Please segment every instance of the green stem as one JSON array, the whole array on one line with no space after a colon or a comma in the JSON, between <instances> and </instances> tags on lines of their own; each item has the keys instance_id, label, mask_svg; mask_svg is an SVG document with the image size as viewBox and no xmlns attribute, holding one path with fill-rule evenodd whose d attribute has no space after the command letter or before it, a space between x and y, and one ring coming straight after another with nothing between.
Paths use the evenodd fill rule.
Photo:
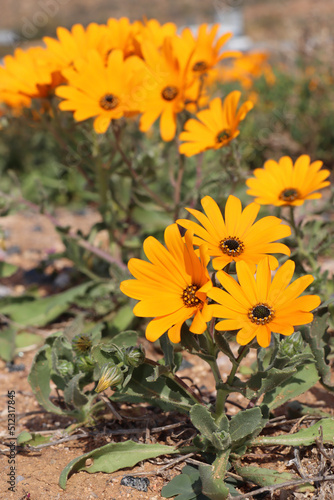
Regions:
<instances>
[{"instance_id":1,"label":"green stem","mask_svg":"<svg viewBox=\"0 0 334 500\"><path fill-rule=\"evenodd\" d=\"M309 252L305 251L305 248L303 240L303 234L300 228L297 224L295 220L294 207L290 205L289 208L289 221L294 231L295 236L297 243L297 254L299 258L300 263L302 266L302 260L305 259L308 261L312 269L312 272L315 273L318 268L317 262Z\"/></svg>"},{"instance_id":2,"label":"green stem","mask_svg":"<svg viewBox=\"0 0 334 500\"><path fill-rule=\"evenodd\" d=\"M205 405L200 396L194 392L192 388L187 385L184 381L175 374L171 372L167 373L166 373L162 376L164 376L171 379L185 391L193 401L197 404ZM145 358L145 363L150 365L153 366L161 366L160 364L155 361L148 358Z\"/></svg>"},{"instance_id":3,"label":"green stem","mask_svg":"<svg viewBox=\"0 0 334 500\"><path fill-rule=\"evenodd\" d=\"M234 380L234 378L242 360L248 353L249 352L249 348L248 345L244 345L237 359L236 360L235 364L233 364L231 372L228 378L226 383L229 385L232 385Z\"/></svg>"},{"instance_id":4,"label":"green stem","mask_svg":"<svg viewBox=\"0 0 334 500\"><path fill-rule=\"evenodd\" d=\"M221 384L217 385L217 392L215 414L215 418L217 425L225 414L225 403L227 398L231 391L228 387L233 385L234 379L237 371L239 367L242 360L249 351L248 345L242 347L242 349L238 357L232 365L232 369L228 378L225 384Z\"/></svg>"},{"instance_id":5,"label":"green stem","mask_svg":"<svg viewBox=\"0 0 334 500\"><path fill-rule=\"evenodd\" d=\"M158 195L153 191L151 189L144 181L134 168L131 160L125 153L121 145L120 138L120 134L112 121L112 129L114 134L116 147L125 165L126 165L133 180L141 186L155 203L162 208L168 213L171 211L170 207L164 203Z\"/></svg>"}]
</instances>

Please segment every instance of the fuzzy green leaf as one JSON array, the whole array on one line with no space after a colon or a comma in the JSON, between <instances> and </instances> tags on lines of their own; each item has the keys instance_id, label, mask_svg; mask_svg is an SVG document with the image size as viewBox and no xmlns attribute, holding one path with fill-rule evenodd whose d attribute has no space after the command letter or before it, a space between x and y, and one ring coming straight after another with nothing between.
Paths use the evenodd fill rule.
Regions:
<instances>
[{"instance_id":1,"label":"fuzzy green leaf","mask_svg":"<svg viewBox=\"0 0 334 500\"><path fill-rule=\"evenodd\" d=\"M279 472L272 469L256 466L241 466L234 464L235 471L246 480L250 481L259 486L271 486L275 485L289 481L298 479L297 475L287 472ZM304 487L306 485L314 489L306 480Z\"/></svg>"},{"instance_id":2,"label":"fuzzy green leaf","mask_svg":"<svg viewBox=\"0 0 334 500\"><path fill-rule=\"evenodd\" d=\"M82 373L79 373L72 378L68 384L64 391L64 398L66 403L73 406L78 409L81 409L84 405L88 403L89 399L81 390L79 384L80 380L86 375Z\"/></svg>"},{"instance_id":3,"label":"fuzzy green leaf","mask_svg":"<svg viewBox=\"0 0 334 500\"><path fill-rule=\"evenodd\" d=\"M224 483L224 479L225 475L228 465L228 460L230 451L226 451L226 452L219 454L211 466L207 465L199 466L199 471L202 482L202 492L211 500L223 500L229 497L229 490Z\"/></svg>"},{"instance_id":4,"label":"fuzzy green leaf","mask_svg":"<svg viewBox=\"0 0 334 500\"><path fill-rule=\"evenodd\" d=\"M83 470L90 473L101 472L111 473L124 468L132 467L141 461L163 455L178 453L179 451L176 447L158 444L143 444L134 442L131 440L119 443L110 443L87 453L79 457L72 460L63 470L60 476L59 483L60 487L64 489L69 476L75 472ZM86 467L86 460L89 458L93 460L93 464Z\"/></svg>"},{"instance_id":5,"label":"fuzzy green leaf","mask_svg":"<svg viewBox=\"0 0 334 500\"><path fill-rule=\"evenodd\" d=\"M16 329L10 326L0 331L0 357L5 361L10 361L14 358L15 352Z\"/></svg>"},{"instance_id":6,"label":"fuzzy green leaf","mask_svg":"<svg viewBox=\"0 0 334 500\"><path fill-rule=\"evenodd\" d=\"M39 404L48 411L60 415L66 413L51 402L49 398L51 390L50 386L51 374L51 347L48 345L44 345L37 353L35 357L28 377L28 381L32 389Z\"/></svg>"},{"instance_id":7,"label":"fuzzy green leaf","mask_svg":"<svg viewBox=\"0 0 334 500\"><path fill-rule=\"evenodd\" d=\"M133 375L127 386L120 391L115 392L110 399L121 402L146 402L160 407L165 410L176 409L187 412L193 407L194 402L184 390L184 389L171 379L163 375L155 381L150 382L148 379L154 375L154 368L146 363L133 370Z\"/></svg>"},{"instance_id":8,"label":"fuzzy green leaf","mask_svg":"<svg viewBox=\"0 0 334 500\"><path fill-rule=\"evenodd\" d=\"M327 356L329 353L329 334L327 333L329 313L327 312L321 316L316 316L311 326L302 329L302 334L305 341L309 344L315 359L317 369L321 377L321 381L326 388L331 391L334 391L334 384L331 380L331 369L326 360Z\"/></svg>"},{"instance_id":9,"label":"fuzzy green leaf","mask_svg":"<svg viewBox=\"0 0 334 500\"><path fill-rule=\"evenodd\" d=\"M77 296L84 294L90 283L84 283L58 294L49 297L26 301L21 303L10 303L2 308L1 313L10 316L13 321L23 326L31 325L38 326L44 326L55 319L69 308L70 303L74 301Z\"/></svg>"},{"instance_id":10,"label":"fuzzy green leaf","mask_svg":"<svg viewBox=\"0 0 334 500\"><path fill-rule=\"evenodd\" d=\"M263 398L262 405L266 405L271 410L272 410L282 405L286 402L302 394L315 385L319 378L319 376L315 367L314 363L309 363L299 367L298 366L297 372L276 388L267 392Z\"/></svg>"},{"instance_id":11,"label":"fuzzy green leaf","mask_svg":"<svg viewBox=\"0 0 334 500\"><path fill-rule=\"evenodd\" d=\"M320 437L320 426L322 427L323 437L323 442L334 444L334 418L327 418L321 420L307 429L302 429L296 433L277 436L259 436L252 440L251 446L266 445L270 446L273 445L300 446L308 446L314 443L316 439Z\"/></svg>"}]
</instances>

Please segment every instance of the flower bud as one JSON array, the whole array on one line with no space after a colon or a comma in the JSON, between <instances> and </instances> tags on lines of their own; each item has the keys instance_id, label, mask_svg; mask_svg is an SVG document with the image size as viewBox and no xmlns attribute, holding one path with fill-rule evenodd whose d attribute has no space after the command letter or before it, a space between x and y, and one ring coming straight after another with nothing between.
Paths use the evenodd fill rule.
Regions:
<instances>
[{"instance_id":1,"label":"flower bud","mask_svg":"<svg viewBox=\"0 0 334 500\"><path fill-rule=\"evenodd\" d=\"M127 348L125 354L125 364L126 364L132 367L137 367L143 363L145 359L145 352L142 346L136 347L132 346L132 347Z\"/></svg>"},{"instance_id":2,"label":"flower bud","mask_svg":"<svg viewBox=\"0 0 334 500\"><path fill-rule=\"evenodd\" d=\"M94 370L95 364L89 356L80 356L80 357L76 363L77 368L81 371L84 372L90 372Z\"/></svg>"},{"instance_id":3,"label":"flower bud","mask_svg":"<svg viewBox=\"0 0 334 500\"><path fill-rule=\"evenodd\" d=\"M304 344L303 339L300 332L295 332L295 333L288 337L286 337L281 341L280 346L280 353L289 357L293 357L294 355L299 354L304 351Z\"/></svg>"},{"instance_id":4,"label":"flower bud","mask_svg":"<svg viewBox=\"0 0 334 500\"><path fill-rule=\"evenodd\" d=\"M57 365L57 369L59 373L62 377L71 376L73 375L74 369L73 365L70 361L66 360L60 360Z\"/></svg>"},{"instance_id":5,"label":"flower bud","mask_svg":"<svg viewBox=\"0 0 334 500\"><path fill-rule=\"evenodd\" d=\"M107 389L108 387L115 386L122 383L124 378L123 374L121 370L118 366L111 363L107 363L101 367L101 371L100 378L97 386L95 392L99 393Z\"/></svg>"},{"instance_id":6,"label":"flower bud","mask_svg":"<svg viewBox=\"0 0 334 500\"><path fill-rule=\"evenodd\" d=\"M91 347L92 343L90 337L87 335L82 334L75 336L72 341L72 345L74 350L79 354L85 353L89 351Z\"/></svg>"}]
</instances>

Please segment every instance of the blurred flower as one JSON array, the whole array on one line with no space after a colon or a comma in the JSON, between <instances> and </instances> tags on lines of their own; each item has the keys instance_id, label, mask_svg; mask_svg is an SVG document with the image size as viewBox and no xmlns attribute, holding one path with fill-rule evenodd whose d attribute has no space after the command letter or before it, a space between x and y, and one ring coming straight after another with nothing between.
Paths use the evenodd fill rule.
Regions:
<instances>
[{"instance_id":1,"label":"blurred flower","mask_svg":"<svg viewBox=\"0 0 334 500\"><path fill-rule=\"evenodd\" d=\"M56 66L52 63L46 50L40 47L33 47L25 51L20 48L16 49L13 56L5 56L3 60L3 67L0 67L0 100L13 107L30 107L32 98L48 97L53 90L62 80L57 70Z\"/></svg>"},{"instance_id":2,"label":"blurred flower","mask_svg":"<svg viewBox=\"0 0 334 500\"><path fill-rule=\"evenodd\" d=\"M217 33L219 28L219 24L215 24L211 28L206 24L200 24L197 35L196 37L191 30L192 29L186 28L181 32L181 38L186 44L189 55L190 53L189 69L197 76L201 74L207 73L214 68L219 61L225 58L233 58L241 56L240 51L229 51L221 52L223 45L231 38L233 34L229 32L222 35L216 40Z\"/></svg>"},{"instance_id":3,"label":"blurred flower","mask_svg":"<svg viewBox=\"0 0 334 500\"><path fill-rule=\"evenodd\" d=\"M103 365L101 369L100 379L99 380L95 392L99 393L105 390L109 387L113 387L118 385L122 383L124 378L121 368L114 364L110 362Z\"/></svg>"},{"instance_id":4,"label":"blurred flower","mask_svg":"<svg viewBox=\"0 0 334 500\"><path fill-rule=\"evenodd\" d=\"M118 49L122 50L125 58L136 53L135 35L139 32L139 27L137 23L130 24L129 18L123 17L119 19L112 18L108 19L105 35L99 45L100 52L104 54L106 59L113 49Z\"/></svg>"},{"instance_id":5,"label":"blurred flower","mask_svg":"<svg viewBox=\"0 0 334 500\"><path fill-rule=\"evenodd\" d=\"M130 259L128 266L130 271L136 279L123 281L120 286L123 293L140 301L134 308L134 315L142 317L154 317L146 327L146 338L153 342L167 331L171 341L175 343L180 342L180 332L182 324L188 319L193 318L189 331L201 335L206 329L206 322L211 319L207 302L207 290L211 288L212 284L206 267L209 259L203 246L199 250L200 258L194 251L191 231L187 231L183 241L176 223L167 227L165 231L165 241L167 249L153 237L148 237L144 243L144 251L151 263L137 259Z\"/></svg>"},{"instance_id":6,"label":"blurred flower","mask_svg":"<svg viewBox=\"0 0 334 500\"><path fill-rule=\"evenodd\" d=\"M145 19L142 21L138 21L134 23L136 30L134 37L137 45L137 50L139 51L139 55L141 55L141 45L143 41L147 40L153 43L155 47L159 49L163 46L164 40L168 37L175 37L176 35L177 28L175 24L171 22L166 23L162 25L155 19Z\"/></svg>"},{"instance_id":7,"label":"blurred flower","mask_svg":"<svg viewBox=\"0 0 334 500\"><path fill-rule=\"evenodd\" d=\"M275 76L268 62L268 57L267 53L257 52L244 54L240 57L232 60L231 61L229 66L225 65L219 68L219 78L223 83L230 82L234 82L238 81L244 88L249 89L253 84L253 80L258 78L263 75L269 85L273 85L275 82Z\"/></svg>"},{"instance_id":8,"label":"blurred flower","mask_svg":"<svg viewBox=\"0 0 334 500\"><path fill-rule=\"evenodd\" d=\"M186 208L203 226L186 219L180 219L175 222L181 226L192 231L196 236L193 241L195 245L207 244L209 255L215 257L212 262L214 269L218 270L223 268L232 261L246 261L255 273L255 265L268 254L275 253L282 253L290 256L290 249L285 245L274 241L290 235L291 231L290 227L281 223L281 219L273 216L267 216L254 223L261 206L255 203L249 204L243 211L240 200L230 194L225 207L225 221L216 202L209 195L200 200L206 216L201 212L190 208ZM278 260L270 254L269 259L271 269L275 269L278 265Z\"/></svg>"},{"instance_id":9,"label":"blurred flower","mask_svg":"<svg viewBox=\"0 0 334 500\"><path fill-rule=\"evenodd\" d=\"M269 347L272 332L290 336L294 331L294 326L307 324L312 322L313 318L311 311L320 305L320 298L315 295L298 296L315 280L310 274L299 278L289 285L295 269L295 263L289 259L278 269L272 281L271 278L271 271L268 258L264 258L258 265L255 279L253 271L245 262L238 262L236 266L239 284L223 270L218 272L217 277L226 291L214 287L208 292L208 296L220 305L212 305L214 317L227 318L216 324L216 329L220 331L239 330L236 339L239 344L244 345L250 343L256 336L258 344L262 347Z\"/></svg>"},{"instance_id":10,"label":"blurred flower","mask_svg":"<svg viewBox=\"0 0 334 500\"><path fill-rule=\"evenodd\" d=\"M50 37L44 37L43 40L47 48L47 50L59 70L62 70L71 66L78 59L86 58L86 56L90 50L94 49L98 51L102 50L103 45L106 34L106 26L95 23L91 23L86 27L84 27L80 24L74 24L70 30L63 27L58 27L56 32L58 40Z\"/></svg>"},{"instance_id":11,"label":"blurred flower","mask_svg":"<svg viewBox=\"0 0 334 500\"><path fill-rule=\"evenodd\" d=\"M266 161L263 168L254 170L254 177L247 179L246 184L250 188L246 193L256 197L255 201L260 204L265 205L271 204L277 206L287 205L300 206L308 199L317 199L322 197L321 193L313 191L316 191L330 185L330 182L325 180L330 174L329 170L320 170L323 164L321 160L310 163L310 157L307 155L302 155L293 163L290 157L287 156L281 157L278 163L273 160Z\"/></svg>"},{"instance_id":12,"label":"blurred flower","mask_svg":"<svg viewBox=\"0 0 334 500\"><path fill-rule=\"evenodd\" d=\"M181 53L177 53L174 49L170 39L166 37L160 52L151 41L145 40L142 45L142 51L147 67L146 73L143 77L143 81L141 91L141 107L142 115L140 121L140 130L146 132L160 116L160 130L161 136L164 141L169 141L174 138L176 131L176 115L184 109L185 103L184 91L186 86L185 73L186 67Z\"/></svg>"},{"instance_id":13,"label":"blurred flower","mask_svg":"<svg viewBox=\"0 0 334 500\"><path fill-rule=\"evenodd\" d=\"M241 105L237 112L238 103L241 95L240 91L233 91L225 97L223 104L219 97L211 101L208 108L197 113L197 119L191 119L186 122L184 126L184 130L180 135L180 140L184 141L179 148L180 153L191 156L210 149L219 149L227 144L232 140L239 135L238 125L246 116L253 106L252 101L247 101Z\"/></svg>"},{"instance_id":14,"label":"blurred flower","mask_svg":"<svg viewBox=\"0 0 334 500\"><path fill-rule=\"evenodd\" d=\"M86 60L78 60L75 64L75 69L69 68L62 72L68 81L68 85L61 86L56 89L56 94L66 100L59 103L60 110L73 110L75 121L81 121L95 116L94 128L97 133L105 133L112 119L118 119L126 115L134 113L137 105L134 92L136 87L135 73L139 74L144 63L135 55L124 60L122 51L114 49L109 56L106 67L101 55L95 51L89 52Z\"/></svg>"}]
</instances>

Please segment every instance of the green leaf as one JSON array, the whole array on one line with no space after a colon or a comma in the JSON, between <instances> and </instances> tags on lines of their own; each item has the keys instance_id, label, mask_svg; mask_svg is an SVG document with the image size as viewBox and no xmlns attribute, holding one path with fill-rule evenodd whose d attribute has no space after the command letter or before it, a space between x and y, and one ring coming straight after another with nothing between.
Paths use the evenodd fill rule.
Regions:
<instances>
[{"instance_id":1,"label":"green leaf","mask_svg":"<svg viewBox=\"0 0 334 500\"><path fill-rule=\"evenodd\" d=\"M174 371L175 366L174 359L174 348L171 342L168 337L167 333L165 333L159 338L161 348L163 352L164 356L164 360L165 366L169 367L170 371Z\"/></svg>"},{"instance_id":2,"label":"green leaf","mask_svg":"<svg viewBox=\"0 0 334 500\"><path fill-rule=\"evenodd\" d=\"M234 467L237 473L242 476L245 480L250 481L259 486L271 486L275 485L289 481L298 479L299 477L294 474L287 472L279 472L272 469L262 467L252 466L240 466L234 463ZM309 487L314 489L311 484L305 481L305 485L310 486Z\"/></svg>"},{"instance_id":3,"label":"green leaf","mask_svg":"<svg viewBox=\"0 0 334 500\"><path fill-rule=\"evenodd\" d=\"M234 446L245 438L255 435L257 433L261 432L267 420L263 418L262 411L258 406L253 408L241 411L231 418L230 423L230 435Z\"/></svg>"},{"instance_id":4,"label":"green leaf","mask_svg":"<svg viewBox=\"0 0 334 500\"><path fill-rule=\"evenodd\" d=\"M84 405L88 403L89 399L81 390L79 386L79 382L86 374L80 373L74 376L70 381L64 391L64 398L66 403L73 406L78 409L81 409Z\"/></svg>"},{"instance_id":5,"label":"green leaf","mask_svg":"<svg viewBox=\"0 0 334 500\"><path fill-rule=\"evenodd\" d=\"M0 278L6 278L12 276L19 268L16 266L12 264L2 261L0 261Z\"/></svg>"},{"instance_id":6,"label":"green leaf","mask_svg":"<svg viewBox=\"0 0 334 500\"><path fill-rule=\"evenodd\" d=\"M23 326L33 325L36 326L44 326L52 321L67 310L76 297L84 294L90 283L84 283L63 292L49 297L9 304L3 307L1 313L10 316L13 321Z\"/></svg>"},{"instance_id":7,"label":"green leaf","mask_svg":"<svg viewBox=\"0 0 334 500\"><path fill-rule=\"evenodd\" d=\"M320 426L322 427L323 435L323 442L334 444L334 418L327 418L321 420L307 429L303 429L294 434L290 434L277 436L259 436L252 440L251 446L266 445L270 446L273 445L300 446L308 446L314 443L316 439L320 437Z\"/></svg>"},{"instance_id":8,"label":"green leaf","mask_svg":"<svg viewBox=\"0 0 334 500\"><path fill-rule=\"evenodd\" d=\"M17 444L20 445L38 446L38 445L50 442L52 436L42 436L41 434L35 433L30 433L26 431L22 431L17 437Z\"/></svg>"},{"instance_id":9,"label":"green leaf","mask_svg":"<svg viewBox=\"0 0 334 500\"><path fill-rule=\"evenodd\" d=\"M132 311L133 308L128 305L124 305L126 306L121 307L117 312L110 322L113 330L117 332L121 332L125 330L131 323L133 321L134 315Z\"/></svg>"},{"instance_id":10,"label":"green leaf","mask_svg":"<svg viewBox=\"0 0 334 500\"><path fill-rule=\"evenodd\" d=\"M63 470L60 476L59 483L60 487L65 489L67 480L72 473L83 470L90 473L101 472L111 473L124 468L132 467L141 461L163 455L178 453L179 451L176 447L158 444L143 444L134 442L131 440L119 443L110 443L87 453L79 457L72 460ZM86 461L88 458L93 459L93 464L86 467Z\"/></svg>"},{"instance_id":11,"label":"green leaf","mask_svg":"<svg viewBox=\"0 0 334 500\"><path fill-rule=\"evenodd\" d=\"M30 346L35 345L39 346L44 343L44 338L39 335L27 332L23 332L18 334L17 333L15 340L16 349L19 351L19 350Z\"/></svg>"},{"instance_id":12,"label":"green leaf","mask_svg":"<svg viewBox=\"0 0 334 500\"><path fill-rule=\"evenodd\" d=\"M224 479L225 475L228 465L228 461L230 450L219 454L211 466L207 465L199 466L199 471L202 482L202 492L211 500L222 500L226 499L229 495L229 490L224 483Z\"/></svg>"},{"instance_id":13,"label":"green leaf","mask_svg":"<svg viewBox=\"0 0 334 500\"><path fill-rule=\"evenodd\" d=\"M70 342L71 342L75 336L79 335L83 331L84 327L84 316L83 314L79 314L64 330L63 335L69 343Z\"/></svg>"},{"instance_id":14,"label":"green leaf","mask_svg":"<svg viewBox=\"0 0 334 500\"><path fill-rule=\"evenodd\" d=\"M290 378L296 372L296 368L286 368L282 369L272 368L267 371L259 371L250 377L247 383L246 396L247 398L251 399L254 397L258 398L264 393L266 393L271 390L278 387L280 385L286 380Z\"/></svg>"},{"instance_id":15,"label":"green leaf","mask_svg":"<svg viewBox=\"0 0 334 500\"><path fill-rule=\"evenodd\" d=\"M329 391L334 391L334 385L331 381L331 369L326 360L330 350L329 345L329 334L327 333L329 313L327 312L321 316L316 316L311 326L302 329L302 334L305 341L309 344L315 359L316 367L321 378L321 382Z\"/></svg>"},{"instance_id":16,"label":"green leaf","mask_svg":"<svg viewBox=\"0 0 334 500\"><path fill-rule=\"evenodd\" d=\"M119 347L128 347L135 346L137 342L138 337L138 333L137 332L132 330L127 330L129 331L124 331L112 337L111 342L112 344L116 344Z\"/></svg>"},{"instance_id":17,"label":"green leaf","mask_svg":"<svg viewBox=\"0 0 334 500\"><path fill-rule=\"evenodd\" d=\"M264 396L261 407L263 405L269 406L270 411L282 405L286 402L302 394L315 385L319 378L319 376L313 362L302 366L298 367L296 373L276 388L267 392Z\"/></svg>"},{"instance_id":18,"label":"green leaf","mask_svg":"<svg viewBox=\"0 0 334 500\"><path fill-rule=\"evenodd\" d=\"M0 357L5 361L10 361L14 358L15 352L15 345L16 329L10 326L0 331Z\"/></svg>"},{"instance_id":19,"label":"green leaf","mask_svg":"<svg viewBox=\"0 0 334 500\"><path fill-rule=\"evenodd\" d=\"M66 413L51 402L49 398L51 390L50 386L51 374L51 347L48 345L44 345L37 353L33 361L32 367L28 377L28 381L32 389L39 404L48 411L52 412L59 415Z\"/></svg>"},{"instance_id":20,"label":"green leaf","mask_svg":"<svg viewBox=\"0 0 334 500\"><path fill-rule=\"evenodd\" d=\"M196 468L189 466L185 466L182 470L181 474L175 477L166 485L162 488L161 493L162 498L169 498L175 496L175 500L206 500L209 498L201 493L202 489L202 483L200 477L199 472Z\"/></svg>"},{"instance_id":21,"label":"green leaf","mask_svg":"<svg viewBox=\"0 0 334 500\"><path fill-rule=\"evenodd\" d=\"M127 386L120 391L116 391L111 397L112 401L125 402L146 402L160 407L165 410L176 409L183 411L188 412L195 402L189 396L186 391L171 379L163 375L156 380L151 382L147 380L154 375L154 368L150 365L144 363L133 371L133 375Z\"/></svg>"}]
</instances>

